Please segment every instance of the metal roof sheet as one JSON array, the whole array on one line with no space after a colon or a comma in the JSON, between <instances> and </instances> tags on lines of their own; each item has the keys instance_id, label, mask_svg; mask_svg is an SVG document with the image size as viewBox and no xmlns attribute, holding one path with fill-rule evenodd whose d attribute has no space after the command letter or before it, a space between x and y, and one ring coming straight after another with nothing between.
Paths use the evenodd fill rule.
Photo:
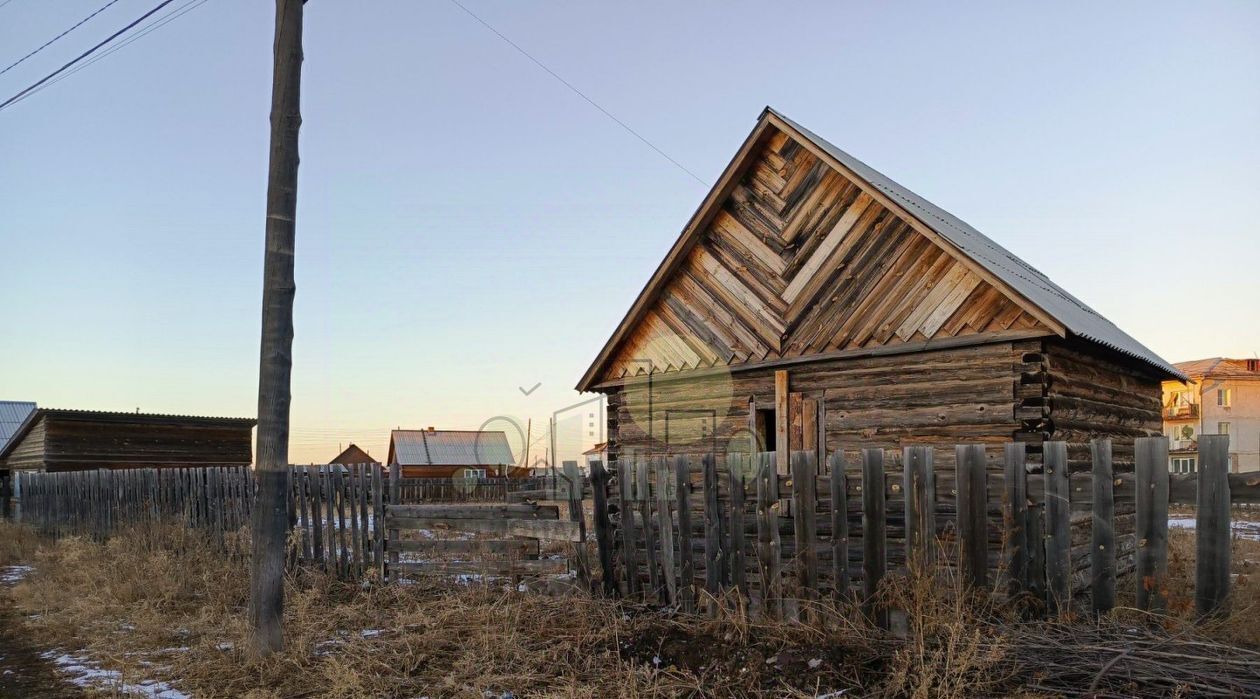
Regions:
<instances>
[{"instance_id":1,"label":"metal roof sheet","mask_svg":"<svg viewBox=\"0 0 1260 699\"><path fill-rule=\"evenodd\" d=\"M391 434L392 453L397 463L403 466L455 466L500 465L515 464L515 459L503 431L407 430L394 430Z\"/></svg>"},{"instance_id":2,"label":"metal roof sheet","mask_svg":"<svg viewBox=\"0 0 1260 699\"><path fill-rule=\"evenodd\" d=\"M0 451L3 451L9 440L17 431L36 408L36 403L32 402L12 401L0 401Z\"/></svg>"},{"instance_id":3,"label":"metal roof sheet","mask_svg":"<svg viewBox=\"0 0 1260 699\"><path fill-rule=\"evenodd\" d=\"M1187 376L1034 268L966 223L879 172L768 106L766 109L898 204L924 224L1076 335L1141 360L1171 375L1184 380Z\"/></svg>"}]
</instances>

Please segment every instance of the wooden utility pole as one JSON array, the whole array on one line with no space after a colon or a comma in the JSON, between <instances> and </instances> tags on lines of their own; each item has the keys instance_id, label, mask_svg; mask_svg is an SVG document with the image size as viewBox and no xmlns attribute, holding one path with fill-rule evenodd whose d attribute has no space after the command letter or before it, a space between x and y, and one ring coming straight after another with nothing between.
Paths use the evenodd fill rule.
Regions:
<instances>
[{"instance_id":1,"label":"wooden utility pole","mask_svg":"<svg viewBox=\"0 0 1260 699\"><path fill-rule=\"evenodd\" d=\"M251 613L254 653L262 657L283 649L282 618L285 553L289 523L289 492L288 449L293 327L295 225L300 117L303 0L276 0L276 10L267 209L256 459L257 498L252 521Z\"/></svg>"}]
</instances>

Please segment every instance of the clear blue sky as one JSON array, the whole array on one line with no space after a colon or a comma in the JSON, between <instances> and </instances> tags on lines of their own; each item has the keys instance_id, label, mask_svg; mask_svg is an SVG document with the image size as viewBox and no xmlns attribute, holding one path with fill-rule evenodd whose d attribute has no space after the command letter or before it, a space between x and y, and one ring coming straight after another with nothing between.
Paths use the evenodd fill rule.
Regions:
<instances>
[{"instance_id":1,"label":"clear blue sky","mask_svg":"<svg viewBox=\"0 0 1260 699\"><path fill-rule=\"evenodd\" d=\"M527 3L466 0L465 5L706 182L715 179L767 103L986 232L1171 361L1260 352L1260 276L1255 269L1260 228L1260 3L799 3ZM448 1L364 3L311 0L307 5L299 206L292 457L325 461L351 439L383 459L388 429L401 425L475 428L494 414L539 420L579 398L573 387L707 190ZM0 114L0 284L5 330L0 335L0 397L61 407L251 416L255 411L273 8L263 0L211 0L153 34ZM6 66L107 0L13 0L0 8L0 61ZM0 78L6 98L150 8L158 0L122 0L58 43Z\"/></svg>"}]
</instances>

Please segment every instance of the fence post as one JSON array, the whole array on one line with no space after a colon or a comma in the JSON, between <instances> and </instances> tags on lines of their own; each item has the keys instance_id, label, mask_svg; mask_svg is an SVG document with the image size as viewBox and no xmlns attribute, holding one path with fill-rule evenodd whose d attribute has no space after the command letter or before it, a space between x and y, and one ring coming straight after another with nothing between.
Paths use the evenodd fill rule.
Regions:
<instances>
[{"instance_id":1,"label":"fence post","mask_svg":"<svg viewBox=\"0 0 1260 699\"><path fill-rule=\"evenodd\" d=\"M849 530L847 496L847 481L843 451L838 448L830 457L830 491L832 537L833 577L834 593L837 598L846 596L849 590L850 580L848 563L849 555Z\"/></svg>"},{"instance_id":2,"label":"fence post","mask_svg":"<svg viewBox=\"0 0 1260 699\"><path fill-rule=\"evenodd\" d=\"M1008 595L1014 596L1029 589L1029 549L1027 480L1025 443L1007 443L1004 448L1005 493L1003 518L1004 522L1006 554L1006 568Z\"/></svg>"},{"instance_id":3,"label":"fence post","mask_svg":"<svg viewBox=\"0 0 1260 699\"><path fill-rule=\"evenodd\" d=\"M816 537L816 505L817 457L815 451L792 451L791 464L795 545L795 565L800 598L811 602L817 598L817 555L815 547Z\"/></svg>"},{"instance_id":4,"label":"fence post","mask_svg":"<svg viewBox=\"0 0 1260 699\"><path fill-rule=\"evenodd\" d=\"M661 544L661 563L667 604L678 604L678 596L674 549L673 524L670 510L669 485L672 480L666 456L659 456L652 460L655 476L658 526Z\"/></svg>"},{"instance_id":5,"label":"fence post","mask_svg":"<svg viewBox=\"0 0 1260 699\"><path fill-rule=\"evenodd\" d=\"M593 461L590 466L594 514L594 526L602 574L602 582L604 593L609 596L616 594L616 585L612 546L612 533L608 508L607 487L610 475L601 461Z\"/></svg>"},{"instance_id":6,"label":"fence post","mask_svg":"<svg viewBox=\"0 0 1260 699\"><path fill-rule=\"evenodd\" d=\"M863 551L863 608L867 618L880 628L889 628L889 617L887 608L877 603L876 594L887 569L886 552L886 484L884 470L884 451L877 448L862 449Z\"/></svg>"},{"instance_id":7,"label":"fence post","mask_svg":"<svg viewBox=\"0 0 1260 699\"><path fill-rule=\"evenodd\" d=\"M633 459L628 455L617 460L618 476L619 510L622 552L622 561L625 577L627 594L634 595L638 590L637 536L633 503L634 476Z\"/></svg>"},{"instance_id":8,"label":"fence post","mask_svg":"<svg viewBox=\"0 0 1260 699\"><path fill-rule=\"evenodd\" d=\"M582 509L582 478L576 461L563 461L563 472L567 482L567 497L570 520L579 523L579 541L573 545L576 553L575 562L579 581L585 586L589 581L589 566L586 553L586 527L584 513Z\"/></svg>"},{"instance_id":9,"label":"fence post","mask_svg":"<svg viewBox=\"0 0 1260 699\"><path fill-rule=\"evenodd\" d=\"M645 544L645 562L648 570L651 593L659 599L662 593L661 581L656 550L657 539L653 524L649 471L651 461L650 457L640 457L636 462L635 468L636 474L636 494L639 504Z\"/></svg>"},{"instance_id":10,"label":"fence post","mask_svg":"<svg viewBox=\"0 0 1260 699\"><path fill-rule=\"evenodd\" d=\"M1166 437L1144 437L1135 439L1135 477L1136 531L1137 549L1136 553L1137 607L1142 610L1163 611L1167 608L1166 584L1167 574L1168 515L1169 496L1168 442Z\"/></svg>"},{"instance_id":11,"label":"fence post","mask_svg":"<svg viewBox=\"0 0 1260 699\"><path fill-rule=\"evenodd\" d=\"M960 553L963 581L969 586L983 590L988 584L987 487L986 458L983 444L956 445L957 514L958 528L961 549Z\"/></svg>"},{"instance_id":12,"label":"fence post","mask_svg":"<svg viewBox=\"0 0 1260 699\"><path fill-rule=\"evenodd\" d=\"M679 589L681 605L684 612L691 613L695 611L694 570L694 555L692 547L692 537L690 507L690 498L691 486L688 456L683 455L674 456L675 493L677 512L680 561L680 576Z\"/></svg>"},{"instance_id":13,"label":"fence post","mask_svg":"<svg viewBox=\"0 0 1260 699\"><path fill-rule=\"evenodd\" d=\"M932 448L923 446L903 447L903 471L906 512L905 516L907 565L911 572L924 570L934 562L936 545L935 479Z\"/></svg>"},{"instance_id":14,"label":"fence post","mask_svg":"<svg viewBox=\"0 0 1260 699\"><path fill-rule=\"evenodd\" d=\"M1053 614L1067 610L1070 603L1070 484L1067 458L1066 441L1053 441L1044 443L1046 540L1047 608Z\"/></svg>"},{"instance_id":15,"label":"fence post","mask_svg":"<svg viewBox=\"0 0 1260 699\"><path fill-rule=\"evenodd\" d=\"M389 552L389 562L390 566L387 570L387 579L393 581L397 579L397 565L399 561L399 553L398 546L400 539L400 534L398 529L391 526L388 521L390 514L386 509L386 524L388 528ZM390 476L389 480L390 492L389 504L395 506L400 504L401 496L401 473L399 464L395 463L390 465Z\"/></svg>"},{"instance_id":16,"label":"fence post","mask_svg":"<svg viewBox=\"0 0 1260 699\"><path fill-rule=\"evenodd\" d=\"M1092 505L1091 547L1091 600L1093 612L1099 615L1109 612L1115 604L1117 566L1115 548L1116 542L1114 522L1114 478L1112 462L1112 444L1110 439L1093 439L1091 443L1092 479L1093 500Z\"/></svg>"},{"instance_id":17,"label":"fence post","mask_svg":"<svg viewBox=\"0 0 1260 699\"><path fill-rule=\"evenodd\" d=\"M372 529L374 550L374 562L377 568L378 578L383 583L386 579L386 566L384 554L384 516L384 503L382 467L373 463L371 484L373 513Z\"/></svg>"},{"instance_id":18,"label":"fence post","mask_svg":"<svg viewBox=\"0 0 1260 699\"><path fill-rule=\"evenodd\" d=\"M721 548L720 517L717 471L715 457L713 453L707 453L702 456L703 482L705 505L704 513L706 564L706 588L711 595L719 594L723 577L722 571L725 564L725 553Z\"/></svg>"},{"instance_id":19,"label":"fence post","mask_svg":"<svg viewBox=\"0 0 1260 699\"><path fill-rule=\"evenodd\" d=\"M1196 580L1195 597L1197 614L1202 618L1222 615L1227 609L1230 580L1231 538L1228 435L1201 435L1198 441L1199 461L1196 526Z\"/></svg>"},{"instance_id":20,"label":"fence post","mask_svg":"<svg viewBox=\"0 0 1260 699\"><path fill-rule=\"evenodd\" d=\"M746 575L744 522L745 508L745 475L748 471L748 465L753 458L751 454L737 453L728 456L729 506L728 526L730 532L727 538L730 543L727 558L729 573L727 577L733 587L746 598L748 594Z\"/></svg>"},{"instance_id":21,"label":"fence post","mask_svg":"<svg viewBox=\"0 0 1260 699\"><path fill-rule=\"evenodd\" d=\"M776 508L777 504L776 489L778 483L774 452L765 452L758 455L757 482L757 514L758 560L762 591L762 612L770 618L782 618L780 562L780 544Z\"/></svg>"}]
</instances>

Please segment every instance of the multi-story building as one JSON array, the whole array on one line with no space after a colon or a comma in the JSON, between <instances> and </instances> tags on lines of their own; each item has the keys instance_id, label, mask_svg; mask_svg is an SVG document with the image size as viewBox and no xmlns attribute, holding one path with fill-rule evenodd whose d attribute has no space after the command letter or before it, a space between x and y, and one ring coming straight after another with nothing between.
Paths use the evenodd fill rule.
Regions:
<instances>
[{"instance_id":1,"label":"multi-story building","mask_svg":"<svg viewBox=\"0 0 1260 699\"><path fill-rule=\"evenodd\" d=\"M1227 434L1231 438L1229 448L1231 472L1260 471L1260 359L1231 359L1218 357L1181 363L1174 365L1190 378L1186 384L1172 379L1163 382L1163 416L1164 432L1170 439L1170 471L1177 473L1197 472L1197 440L1201 434Z\"/></svg>"}]
</instances>

